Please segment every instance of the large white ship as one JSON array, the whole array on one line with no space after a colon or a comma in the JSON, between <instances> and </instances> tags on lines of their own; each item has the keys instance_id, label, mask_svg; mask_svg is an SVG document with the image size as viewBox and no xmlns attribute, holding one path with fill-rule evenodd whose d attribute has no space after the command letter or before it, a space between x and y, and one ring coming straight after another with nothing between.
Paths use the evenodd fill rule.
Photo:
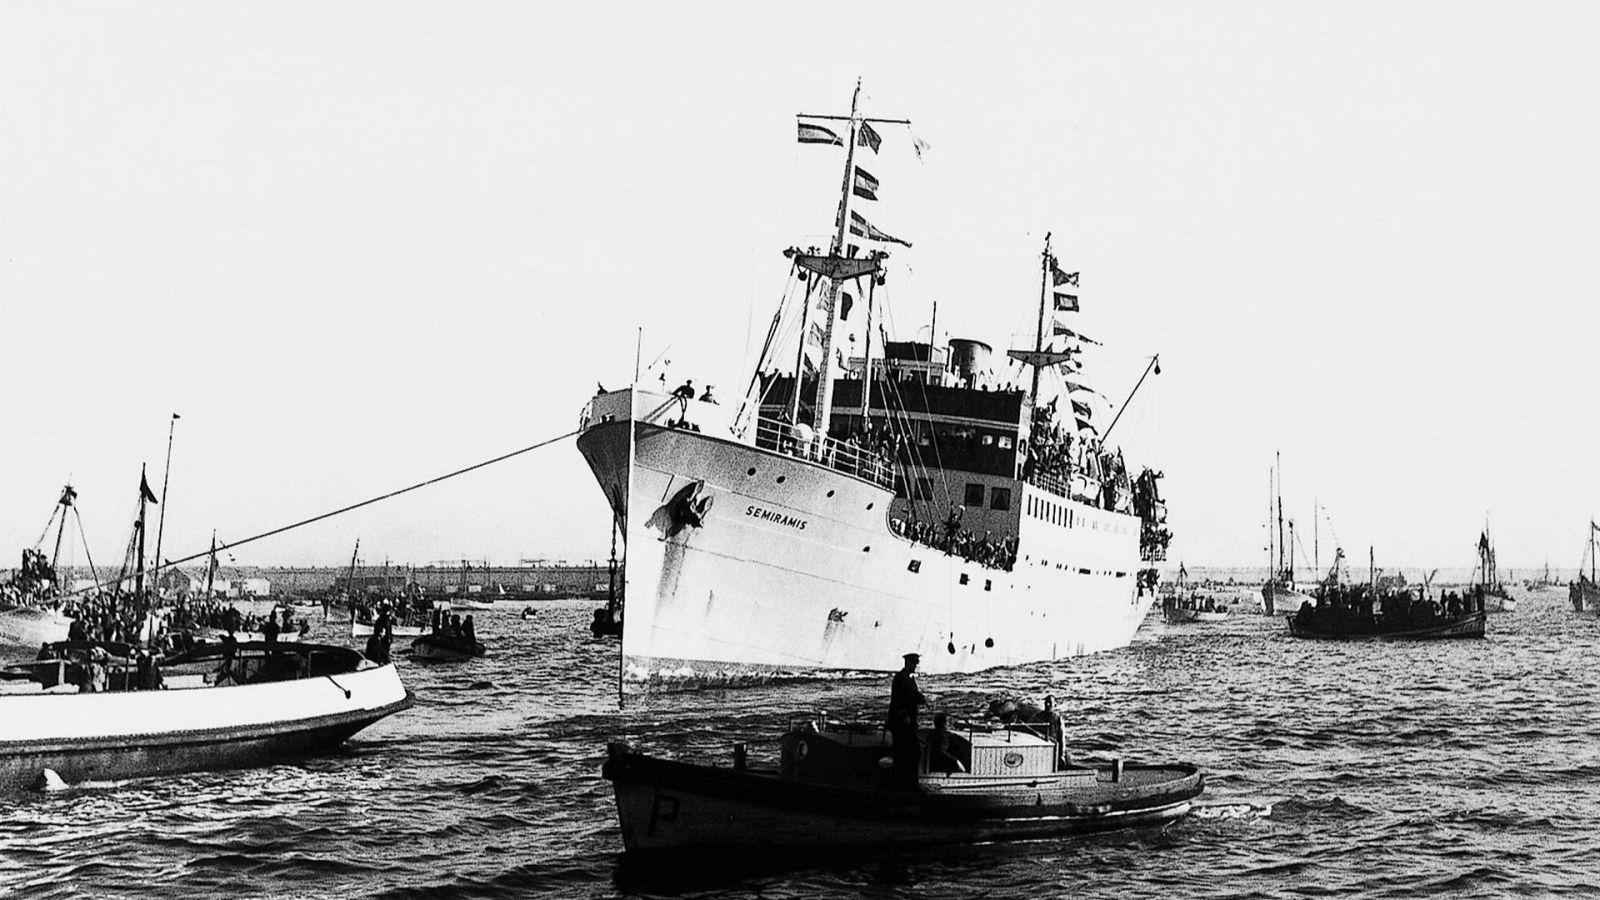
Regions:
<instances>
[{"instance_id":1,"label":"large white ship","mask_svg":"<svg viewBox=\"0 0 1600 900\"><path fill-rule=\"evenodd\" d=\"M1099 436L1111 432L1072 391L1086 389L1076 371L1081 344L1057 315L1076 308L1076 273L1063 273L1047 245L1042 258L1039 326L1034 348L1009 353L1032 368L1031 385L1004 386L988 370L989 347L977 341L873 343L874 288L886 280L886 251L869 247L895 241L852 208L853 198L876 199L878 184L855 161L882 141L876 129L906 123L860 116L853 102L850 116L801 116L800 141L840 146L846 174L830 252L790 250L792 301L779 310L750 392L741 403L717 404L684 389L671 394L639 384L594 396L583 413L578 445L608 499L625 542L622 678L626 683L724 683L830 670L895 670L903 653L918 652L925 673L967 672L1108 650L1127 645L1149 609L1168 538L1156 471L1131 475L1118 452ZM846 362L835 350L843 313L853 305L866 318L864 354ZM774 339L786 322L798 337L781 352Z\"/></svg>"}]
</instances>

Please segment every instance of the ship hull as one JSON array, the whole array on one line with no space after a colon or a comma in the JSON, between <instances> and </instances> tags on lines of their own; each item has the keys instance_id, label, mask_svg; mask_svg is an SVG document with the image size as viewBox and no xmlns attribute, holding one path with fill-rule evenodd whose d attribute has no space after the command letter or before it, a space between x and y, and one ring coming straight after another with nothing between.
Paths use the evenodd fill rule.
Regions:
<instances>
[{"instance_id":1,"label":"ship hull","mask_svg":"<svg viewBox=\"0 0 1600 900\"><path fill-rule=\"evenodd\" d=\"M1584 613L1600 613L1600 585L1584 576L1581 576L1569 583L1569 600L1577 612Z\"/></svg>"},{"instance_id":2,"label":"ship hull","mask_svg":"<svg viewBox=\"0 0 1600 900\"><path fill-rule=\"evenodd\" d=\"M627 550L623 682L693 686L832 672L894 670L905 652L918 652L924 673L969 672L1115 649L1129 643L1155 596L1138 590L1138 519L1055 498L1055 506L1074 505L1071 531L1024 518L1013 570L991 568L901 538L889 525L892 491L809 460L739 442L712 420L697 428L667 427L661 409L684 421L692 414L643 392L621 391L595 399L578 444L623 526Z\"/></svg>"},{"instance_id":3,"label":"ship hull","mask_svg":"<svg viewBox=\"0 0 1600 900\"><path fill-rule=\"evenodd\" d=\"M1039 839L1158 824L1183 818L1203 788L1203 777L1190 767L1129 768L1129 783L1112 782L1104 772L1086 786L1050 792L1050 777L1032 779L1008 792L1003 784L992 785L993 797L938 792L940 777L923 778L923 792L850 789L785 780L774 774L720 769L625 753L608 760L602 775L613 782L624 845L630 853L661 851L799 851L804 849L966 843Z\"/></svg>"},{"instance_id":4,"label":"ship hull","mask_svg":"<svg viewBox=\"0 0 1600 900\"><path fill-rule=\"evenodd\" d=\"M1261 591L1264 610L1269 616L1284 612L1295 612L1306 602L1316 603L1310 595L1286 586L1278 582L1266 582Z\"/></svg>"},{"instance_id":5,"label":"ship hull","mask_svg":"<svg viewBox=\"0 0 1600 900\"><path fill-rule=\"evenodd\" d=\"M0 795L31 789L46 769L70 784L195 771L275 764L287 757L326 751L374 722L412 706L413 696L403 687L392 664L328 677L223 687L106 693L39 693L0 697Z\"/></svg>"}]
</instances>

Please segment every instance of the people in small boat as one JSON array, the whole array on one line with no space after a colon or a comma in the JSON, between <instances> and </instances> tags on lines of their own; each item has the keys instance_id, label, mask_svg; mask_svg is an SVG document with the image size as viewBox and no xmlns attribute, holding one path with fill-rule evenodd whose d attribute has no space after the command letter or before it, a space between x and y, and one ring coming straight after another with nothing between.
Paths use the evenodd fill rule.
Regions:
<instances>
[{"instance_id":1,"label":"people in small boat","mask_svg":"<svg viewBox=\"0 0 1600 900\"><path fill-rule=\"evenodd\" d=\"M387 634L374 629L373 633L368 638L365 650L365 656L374 663L381 665L390 663L390 655L391 641Z\"/></svg>"},{"instance_id":2,"label":"people in small boat","mask_svg":"<svg viewBox=\"0 0 1600 900\"><path fill-rule=\"evenodd\" d=\"M902 790L916 790L920 753L918 734L918 708L926 702L915 680L915 673L921 657L915 652L903 654L903 668L893 676L887 722L892 742L892 786Z\"/></svg>"},{"instance_id":3,"label":"people in small boat","mask_svg":"<svg viewBox=\"0 0 1600 900\"><path fill-rule=\"evenodd\" d=\"M268 643L275 643L279 635L279 628L275 614L268 616L261 626L261 631L264 641Z\"/></svg>"},{"instance_id":4,"label":"people in small boat","mask_svg":"<svg viewBox=\"0 0 1600 900\"><path fill-rule=\"evenodd\" d=\"M88 636L86 627L82 619L75 616L72 620L69 626L68 641L82 641L87 640Z\"/></svg>"},{"instance_id":5,"label":"people in small boat","mask_svg":"<svg viewBox=\"0 0 1600 900\"><path fill-rule=\"evenodd\" d=\"M933 718L933 732L930 738L929 749L929 772L953 773L965 772L966 768L959 758L952 753L946 713L936 713Z\"/></svg>"},{"instance_id":6,"label":"people in small boat","mask_svg":"<svg viewBox=\"0 0 1600 900\"><path fill-rule=\"evenodd\" d=\"M1064 717L1054 705L1053 695L1046 695L1043 712L1049 727L1048 737L1057 748L1058 768L1070 768L1072 764L1070 753L1066 744L1066 739Z\"/></svg>"},{"instance_id":7,"label":"people in small boat","mask_svg":"<svg viewBox=\"0 0 1600 900\"><path fill-rule=\"evenodd\" d=\"M470 614L464 618L462 629L462 635L468 643L475 644L476 640L474 621L473 616Z\"/></svg>"},{"instance_id":8,"label":"people in small boat","mask_svg":"<svg viewBox=\"0 0 1600 900\"><path fill-rule=\"evenodd\" d=\"M148 652L142 650L138 652L137 671L137 689L142 690L159 690L164 688L164 682L159 666L159 661Z\"/></svg>"}]
</instances>

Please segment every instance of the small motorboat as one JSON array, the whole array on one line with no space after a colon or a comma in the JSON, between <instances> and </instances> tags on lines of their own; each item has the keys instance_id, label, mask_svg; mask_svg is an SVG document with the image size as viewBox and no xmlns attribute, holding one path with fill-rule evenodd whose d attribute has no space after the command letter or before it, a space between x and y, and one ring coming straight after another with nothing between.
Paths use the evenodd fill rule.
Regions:
<instances>
[{"instance_id":1,"label":"small motorboat","mask_svg":"<svg viewBox=\"0 0 1600 900\"><path fill-rule=\"evenodd\" d=\"M1042 737L1023 725L920 730L921 756L916 790L893 789L890 761L893 745L884 727L817 720L794 725L781 739L776 768L751 766L743 744L734 744L732 766L717 766L664 759L640 753L621 743L610 743L602 775L613 783L624 845L628 852L746 849L773 851L1036 839L1168 822L1185 816L1203 789L1203 775L1194 765L1071 765L1065 761L1058 741Z\"/></svg>"},{"instance_id":2,"label":"small motorboat","mask_svg":"<svg viewBox=\"0 0 1600 900\"><path fill-rule=\"evenodd\" d=\"M527 620L535 618L536 614L532 607L524 607L519 616L524 620Z\"/></svg>"},{"instance_id":3,"label":"small motorboat","mask_svg":"<svg viewBox=\"0 0 1600 900\"><path fill-rule=\"evenodd\" d=\"M412 706L413 700L392 665L376 665L352 649L304 643L260 642L205 644L163 660L145 656L124 643L73 641L44 647L40 659L0 671L0 794L31 789L49 771L68 784L205 770L276 764L290 757L328 750L374 722Z\"/></svg>"},{"instance_id":4,"label":"small motorboat","mask_svg":"<svg viewBox=\"0 0 1600 900\"><path fill-rule=\"evenodd\" d=\"M411 656L415 659L438 661L462 661L486 655L485 645L474 638L435 632L421 635L414 640L411 647Z\"/></svg>"}]
</instances>

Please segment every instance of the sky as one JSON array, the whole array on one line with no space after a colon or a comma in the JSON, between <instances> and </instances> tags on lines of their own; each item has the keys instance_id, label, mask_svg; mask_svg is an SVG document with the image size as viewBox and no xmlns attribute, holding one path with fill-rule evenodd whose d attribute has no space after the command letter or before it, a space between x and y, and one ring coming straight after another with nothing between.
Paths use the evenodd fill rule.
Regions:
<instances>
[{"instance_id":1,"label":"sky","mask_svg":"<svg viewBox=\"0 0 1600 900\"><path fill-rule=\"evenodd\" d=\"M166 495L163 556L172 559L299 521L571 432L596 385L624 386L642 358L646 381L713 383L726 404L741 394L788 278L783 248L826 242L843 165L836 148L795 143L796 113L846 114L858 78L864 113L913 123L881 128L880 201L857 209L912 247L893 246L883 298L896 337L977 337L999 350L1032 343L1044 234L1067 270L1082 271L1077 329L1097 339L1083 374L1119 405L1155 353L1161 360L1113 435L1131 462L1164 471L1175 565L1265 563L1270 469L1280 454L1284 508L1307 536L1316 504L1320 540L1389 565L1466 567L1487 521L1503 566L1576 568L1600 500L1600 320L1596 6L1586 2L1267 3L815 4L799 10L740 3L5 2L0 11L0 545L9 560L39 540L63 483L75 485L89 553L98 566L120 562L135 513L140 466ZM234 550L239 564L343 565L359 536L365 563L605 558L611 533L605 502L570 437L500 464Z\"/></svg>"}]
</instances>

